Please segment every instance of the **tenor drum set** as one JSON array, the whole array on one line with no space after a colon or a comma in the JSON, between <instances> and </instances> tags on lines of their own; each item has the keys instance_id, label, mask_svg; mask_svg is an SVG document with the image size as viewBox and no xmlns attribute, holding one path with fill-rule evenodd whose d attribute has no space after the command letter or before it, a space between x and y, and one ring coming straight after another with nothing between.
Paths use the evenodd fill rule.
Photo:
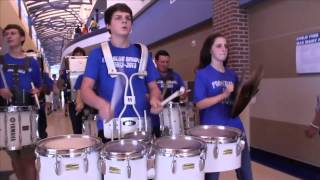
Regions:
<instances>
[{"instance_id":1,"label":"tenor drum set","mask_svg":"<svg viewBox=\"0 0 320 180\"><path fill-rule=\"evenodd\" d=\"M189 103L183 105L169 101L163 105L163 111L159 114L161 127L161 137L157 139L151 135L150 120L145 114L141 118L138 112L136 117L119 117L104 123L104 136L112 140L105 144L97 137L95 126L95 118L90 118L90 122L84 123L87 130L81 135L65 135L46 138L37 142L35 151L36 157L36 166L40 180L64 180L68 179L93 180L111 179L116 180L145 180L149 179L162 180L184 179L203 180L205 173L220 172L238 169L241 165L241 154L245 144L241 130L231 127L210 125L200 126L195 126L195 113L193 104ZM31 107L9 107L9 109L0 108L0 118L5 120L0 122L0 147L10 150L19 149L26 145L34 144L36 140L36 113ZM134 105L129 96L125 96L125 106ZM70 70L71 75L75 71Z\"/></svg>"}]
</instances>

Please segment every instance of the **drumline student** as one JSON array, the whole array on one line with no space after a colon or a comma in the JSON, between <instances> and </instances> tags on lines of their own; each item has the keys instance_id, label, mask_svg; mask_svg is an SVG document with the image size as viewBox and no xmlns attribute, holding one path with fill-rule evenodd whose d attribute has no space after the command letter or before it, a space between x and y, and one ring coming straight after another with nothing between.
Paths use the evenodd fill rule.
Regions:
<instances>
[{"instance_id":1,"label":"drumline student","mask_svg":"<svg viewBox=\"0 0 320 180\"><path fill-rule=\"evenodd\" d=\"M22 103L18 100L31 98L34 97L30 94L35 94L39 93L39 89L41 86L40 72L40 68L38 63L34 58L28 59L22 49L23 44L25 41L25 33L23 29L18 25L14 24L10 24L5 27L4 32L4 37L9 47L9 52L5 55L3 59L3 63L2 67L6 66L10 67L14 70L7 71L6 68L3 68L4 74L5 77L0 78L0 96L5 99L1 106L5 105L7 101L11 101L12 105L20 104ZM34 162L35 158L34 149L35 149L34 145L30 145L20 150L12 151L7 151L11 158L12 162L13 169L17 176L19 180L36 180L36 171ZM33 82L36 88L32 88L31 82ZM5 78L8 88L3 80L3 79ZM34 105L31 102L27 105ZM28 94L25 97L24 94ZM23 69L20 67L24 67ZM33 99L29 99L30 101Z\"/></svg>"},{"instance_id":2,"label":"drumline student","mask_svg":"<svg viewBox=\"0 0 320 180\"><path fill-rule=\"evenodd\" d=\"M222 35L217 33L209 36L205 41L201 50L200 56L200 60L197 73L196 73L194 89L194 102L196 103L196 107L200 110L200 125L220 125L234 127L244 131L243 125L239 117L232 119L230 116L233 100L234 100L232 94L234 90L234 86L239 82L235 72L225 66L227 60L228 54L227 39ZM250 157L248 146L246 142L243 152L242 150L241 168L237 169L236 172L238 179L245 180L252 180L252 175ZM205 178L207 180L219 179L219 173L206 173Z\"/></svg>"},{"instance_id":3,"label":"drumline student","mask_svg":"<svg viewBox=\"0 0 320 180\"><path fill-rule=\"evenodd\" d=\"M68 104L69 114L70 119L71 119L73 131L74 134L81 134L82 132L82 121L81 116L83 115L79 112L81 112L83 107L80 110L80 106L82 105L78 100L78 105L76 100L75 103L74 101L70 99ZM75 48L73 52L72 51L72 56L86 56L85 50L82 48L79 47ZM74 88L76 91L79 90L81 85L82 77L79 76L78 79L75 81L79 83L78 84L76 82L75 86L70 88ZM65 75L64 79L66 83L70 83L71 82L67 82L66 72ZM78 96L79 96L80 99L80 93ZM78 91L77 95L79 93ZM78 98L75 99L77 100ZM77 109L78 107L78 111ZM80 80L79 78L80 77ZM79 82L78 81L79 79Z\"/></svg>"},{"instance_id":4,"label":"drumline student","mask_svg":"<svg viewBox=\"0 0 320 180\"><path fill-rule=\"evenodd\" d=\"M46 138L48 135L46 131L47 125L46 106L46 101L45 96L50 94L52 92L53 88L53 80L50 78L48 73L46 72L44 72L43 62L39 62L39 61L43 61L43 59L41 59L37 62L40 63L40 69L42 85L40 90L39 101L40 108L38 111L38 126L39 138L42 139ZM31 49L26 51L28 52L26 53L35 53L35 51Z\"/></svg>"},{"instance_id":5,"label":"drumline student","mask_svg":"<svg viewBox=\"0 0 320 180\"><path fill-rule=\"evenodd\" d=\"M114 117L118 117L124 105L123 98L120 98L119 102L115 106L115 110L111 109L111 100L114 89L115 79L108 74L107 66L103 52L101 47L92 50L88 58L81 88L81 97L84 102L98 110L99 116L109 122ZM104 18L107 28L111 35L111 39L108 43L112 55L112 59L117 70L125 73L128 78L134 73L138 72L140 62L141 50L136 45L129 43L129 35L132 30L132 25L133 19L132 10L125 4L119 3L110 7L105 11ZM157 73L151 57L150 55L147 60L147 76L142 78L138 77L133 79L133 87L135 95L136 107L140 115L143 115L144 111L149 109L150 107L147 101L149 100L151 107L156 111L161 110L160 93L155 80L157 79ZM130 105L124 113L124 117L137 117ZM148 100L145 94L150 93L150 97ZM97 93L93 90L95 86Z\"/></svg>"},{"instance_id":6,"label":"drumline student","mask_svg":"<svg viewBox=\"0 0 320 180\"><path fill-rule=\"evenodd\" d=\"M162 99L165 99L178 90L182 87L184 87L184 83L180 75L176 72L173 69L169 68L171 59L170 55L167 51L163 50L159 50L155 55L155 62L157 66L157 69L159 73L160 77L156 81L159 88L162 94ZM156 137L160 137L160 127L159 116L157 115L153 115L151 116L152 120L153 132L154 133ZM173 100L175 102L179 102L179 97L178 97Z\"/></svg>"}]
</instances>

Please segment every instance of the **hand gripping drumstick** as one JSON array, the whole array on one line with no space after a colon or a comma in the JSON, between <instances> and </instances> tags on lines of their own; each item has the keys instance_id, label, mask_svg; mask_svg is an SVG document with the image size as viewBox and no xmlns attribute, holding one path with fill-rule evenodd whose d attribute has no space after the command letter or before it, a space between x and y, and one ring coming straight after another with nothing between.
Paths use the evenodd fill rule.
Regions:
<instances>
[{"instance_id":1,"label":"hand gripping drumstick","mask_svg":"<svg viewBox=\"0 0 320 180\"><path fill-rule=\"evenodd\" d=\"M180 89L176 91L167 98L161 102L161 106L164 106L165 105L172 100L177 97L183 94L184 94L185 90L186 89L182 86L181 88L180 86Z\"/></svg>"},{"instance_id":2,"label":"hand gripping drumstick","mask_svg":"<svg viewBox=\"0 0 320 180\"><path fill-rule=\"evenodd\" d=\"M39 100L37 94L34 94L34 96L36 103L37 108L40 109L40 105ZM31 83L32 89L35 89L34 83L32 81Z\"/></svg>"}]
</instances>

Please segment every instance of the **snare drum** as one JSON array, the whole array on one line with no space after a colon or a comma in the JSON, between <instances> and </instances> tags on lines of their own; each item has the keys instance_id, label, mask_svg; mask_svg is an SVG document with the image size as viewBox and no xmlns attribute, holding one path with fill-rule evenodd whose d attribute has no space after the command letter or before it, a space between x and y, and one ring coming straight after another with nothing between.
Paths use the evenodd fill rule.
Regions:
<instances>
[{"instance_id":1,"label":"snare drum","mask_svg":"<svg viewBox=\"0 0 320 180\"><path fill-rule=\"evenodd\" d=\"M99 155L98 152L102 146L101 140L97 138L89 136L77 134L71 135L64 135L47 138L39 141L37 144L35 152L37 157L36 162L36 167L38 171L39 175L39 180L64 180L68 179L87 180L101 180L101 175L98 170L98 159Z\"/></svg>"},{"instance_id":2,"label":"snare drum","mask_svg":"<svg viewBox=\"0 0 320 180\"><path fill-rule=\"evenodd\" d=\"M232 170L237 169L241 167L241 153L244 147L245 141L241 140L242 136L242 133L240 129L230 127L222 126L206 125L202 125L204 126L199 126L192 128L187 131L187 134L198 137L204 140L207 144L206 163L205 168L205 172L211 173L212 172L220 172Z\"/></svg>"},{"instance_id":3,"label":"snare drum","mask_svg":"<svg viewBox=\"0 0 320 180\"><path fill-rule=\"evenodd\" d=\"M99 169L102 174L104 174L104 179L109 180L107 179L118 180L147 180L147 167L146 146L142 143L136 140L122 139L124 140L111 141L106 144L103 148L100 154L99 163Z\"/></svg>"},{"instance_id":4,"label":"snare drum","mask_svg":"<svg viewBox=\"0 0 320 180\"><path fill-rule=\"evenodd\" d=\"M169 102L164 108L162 112L159 114L160 118L160 125L161 135L163 136L184 134L184 126L183 124L181 111L179 103L171 102Z\"/></svg>"},{"instance_id":5,"label":"snare drum","mask_svg":"<svg viewBox=\"0 0 320 180\"><path fill-rule=\"evenodd\" d=\"M201 140L197 138L189 136L177 135L179 136L167 136L159 138L155 141L156 161L155 171L156 170L155 176L155 180L171 180L175 179L182 180L204 180L205 153L206 149L206 144Z\"/></svg>"},{"instance_id":6,"label":"snare drum","mask_svg":"<svg viewBox=\"0 0 320 180\"><path fill-rule=\"evenodd\" d=\"M19 150L25 146L33 144L37 141L37 122L38 116L33 106L9 106L5 107L0 107L0 148L4 148L8 150Z\"/></svg>"}]
</instances>

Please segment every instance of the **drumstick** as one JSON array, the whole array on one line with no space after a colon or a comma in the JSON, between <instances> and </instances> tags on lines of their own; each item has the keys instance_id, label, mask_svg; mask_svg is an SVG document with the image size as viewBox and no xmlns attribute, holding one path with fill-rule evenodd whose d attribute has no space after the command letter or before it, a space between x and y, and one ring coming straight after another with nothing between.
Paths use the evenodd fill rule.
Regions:
<instances>
[{"instance_id":1,"label":"drumstick","mask_svg":"<svg viewBox=\"0 0 320 180\"><path fill-rule=\"evenodd\" d=\"M119 102L119 101L121 98L123 89L121 84L121 77L119 76L117 77L116 77L115 81L112 95L110 104L112 112L113 111L114 111L116 106Z\"/></svg>"},{"instance_id":2,"label":"drumstick","mask_svg":"<svg viewBox=\"0 0 320 180\"><path fill-rule=\"evenodd\" d=\"M5 88L8 89L7 81L6 80L3 70L3 65L0 65L0 75L3 82ZM9 101L10 103L11 99L9 99L8 101L7 99L7 105Z\"/></svg>"},{"instance_id":3,"label":"drumstick","mask_svg":"<svg viewBox=\"0 0 320 180\"><path fill-rule=\"evenodd\" d=\"M167 104L168 102L181 95L184 94L185 90L186 89L182 86L181 88L180 86L180 89L176 91L167 98L161 102L161 106L163 106Z\"/></svg>"},{"instance_id":4,"label":"drumstick","mask_svg":"<svg viewBox=\"0 0 320 180\"><path fill-rule=\"evenodd\" d=\"M36 103L37 108L40 109L40 105L39 100L37 94L34 94L34 96ZM32 81L31 83L32 89L35 89L34 83Z\"/></svg>"},{"instance_id":5,"label":"drumstick","mask_svg":"<svg viewBox=\"0 0 320 180\"><path fill-rule=\"evenodd\" d=\"M4 66L0 65L0 73L2 81L3 81L4 87L8 89L8 87L7 82L3 71L3 67Z\"/></svg>"}]
</instances>

